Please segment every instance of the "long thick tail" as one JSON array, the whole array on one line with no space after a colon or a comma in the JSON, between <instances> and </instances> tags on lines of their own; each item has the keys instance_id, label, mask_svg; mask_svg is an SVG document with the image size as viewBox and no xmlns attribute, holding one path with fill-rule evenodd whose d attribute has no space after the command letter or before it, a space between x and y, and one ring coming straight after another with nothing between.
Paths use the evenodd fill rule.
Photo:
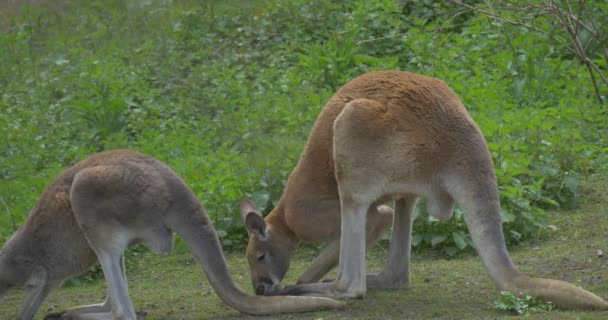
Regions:
<instances>
[{"instance_id":1,"label":"long thick tail","mask_svg":"<svg viewBox=\"0 0 608 320\"><path fill-rule=\"evenodd\" d=\"M546 302L565 308L575 309L579 308L601 310L608 311L608 302L594 294L590 292L563 281L557 280L538 278L532 278L522 274L514 279L513 283L517 291L526 293L539 298Z\"/></svg>"},{"instance_id":2,"label":"long thick tail","mask_svg":"<svg viewBox=\"0 0 608 320\"><path fill-rule=\"evenodd\" d=\"M498 203L485 206L485 210L476 209L465 211L465 217L475 245L490 276L500 290L507 290L519 294L529 294L560 307L577 309L578 308L602 310L608 310L608 302L590 292L563 281L530 277L518 271L512 263L506 249L499 212Z\"/></svg>"},{"instance_id":3,"label":"long thick tail","mask_svg":"<svg viewBox=\"0 0 608 320\"><path fill-rule=\"evenodd\" d=\"M490 161L482 161L491 165L478 165L474 174L459 177L457 181L450 181L448 189L452 197L463 207L465 220L467 224L474 243L488 273L495 284L501 290L507 290L517 294L529 294L560 307L567 308L579 308L601 310L608 310L608 302L592 293L563 281L530 277L518 271L513 264L506 248L502 227L498 194L495 178Z\"/></svg>"},{"instance_id":4,"label":"long thick tail","mask_svg":"<svg viewBox=\"0 0 608 320\"><path fill-rule=\"evenodd\" d=\"M229 274L224 256L215 230L209 221L201 206L200 210L195 210L190 214L177 216L189 216L188 220L180 219L168 219L168 226L182 236L203 268L211 285L222 300L232 307L242 312L255 315L263 315L288 312L303 312L322 309L331 309L343 307L345 303L333 299L317 297L295 297L283 296L267 297L247 295L233 281Z\"/></svg>"}]
</instances>

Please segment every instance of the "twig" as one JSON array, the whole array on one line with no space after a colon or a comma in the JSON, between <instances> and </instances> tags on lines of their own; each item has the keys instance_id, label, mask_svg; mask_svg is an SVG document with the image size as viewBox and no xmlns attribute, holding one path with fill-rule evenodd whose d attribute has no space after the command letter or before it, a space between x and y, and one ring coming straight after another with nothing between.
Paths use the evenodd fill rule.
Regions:
<instances>
[{"instance_id":1,"label":"twig","mask_svg":"<svg viewBox=\"0 0 608 320\"><path fill-rule=\"evenodd\" d=\"M581 1L578 14L574 14L574 9L570 0L566 0L567 9L563 9L552 0L546 0L540 4L533 4L528 0L525 5L508 0L502 2L508 5L497 9L487 0L483 0L487 9L469 5L458 0L450 0L454 3L463 7L486 15L489 17L505 23L524 28L537 32L547 37L575 55L578 59L587 69L594 87L596 96L601 105L605 105L602 97L597 79L598 76L604 84L608 86L608 77L587 54L587 51L592 42L591 40L584 44L579 36L581 28L590 33L593 40L598 42L605 60L608 64L608 50L604 44L606 36L601 33L602 29L598 27L588 9L586 0ZM538 27L533 24L533 20L541 16L546 16L555 19L569 40L568 42L559 38L553 34ZM531 19L522 19L522 21L518 21L504 17L500 12L527 12L533 10L539 13ZM583 12L589 18L590 26L582 21Z\"/></svg>"}]
</instances>

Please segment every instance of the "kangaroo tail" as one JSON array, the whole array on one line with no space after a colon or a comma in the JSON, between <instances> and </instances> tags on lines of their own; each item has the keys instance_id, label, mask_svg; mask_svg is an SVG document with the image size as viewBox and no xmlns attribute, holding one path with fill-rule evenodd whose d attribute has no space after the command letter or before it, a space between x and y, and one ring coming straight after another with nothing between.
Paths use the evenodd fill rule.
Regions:
<instances>
[{"instance_id":1,"label":"kangaroo tail","mask_svg":"<svg viewBox=\"0 0 608 320\"><path fill-rule=\"evenodd\" d=\"M560 307L603 310L608 310L608 302L592 293L563 281L537 278L533 278L519 272L512 263L506 248L501 222L498 192L490 159L476 164L476 174L463 175L457 180L448 182L449 194L463 207L464 216L474 243L487 271L497 287L501 290L507 290L519 294L529 294Z\"/></svg>"},{"instance_id":2,"label":"kangaroo tail","mask_svg":"<svg viewBox=\"0 0 608 320\"><path fill-rule=\"evenodd\" d=\"M520 293L525 293L542 299L544 302L553 304L564 308L575 309L579 308L601 310L608 310L608 302L594 294L590 292L563 281L539 278L532 278L522 274L513 279L514 290L516 290Z\"/></svg>"},{"instance_id":3,"label":"kangaroo tail","mask_svg":"<svg viewBox=\"0 0 608 320\"><path fill-rule=\"evenodd\" d=\"M182 236L203 268L211 285L222 300L232 307L242 312L255 315L263 315L287 312L303 312L322 309L332 309L342 307L345 303L333 299L318 297L299 297L281 296L267 297L247 295L233 281L228 272L226 261L219 242L216 232L203 208L199 205L196 209L190 208L189 213L182 212L175 215L182 219L168 219L168 226ZM183 219L186 215L188 219Z\"/></svg>"}]
</instances>

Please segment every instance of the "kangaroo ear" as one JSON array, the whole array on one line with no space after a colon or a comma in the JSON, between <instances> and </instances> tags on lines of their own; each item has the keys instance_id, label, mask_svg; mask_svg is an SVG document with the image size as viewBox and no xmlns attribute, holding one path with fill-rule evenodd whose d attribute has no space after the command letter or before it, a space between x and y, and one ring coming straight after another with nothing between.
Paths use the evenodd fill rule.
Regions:
<instances>
[{"instance_id":1,"label":"kangaroo ear","mask_svg":"<svg viewBox=\"0 0 608 320\"><path fill-rule=\"evenodd\" d=\"M257 211L255 204L251 200L247 199L243 199L240 204L240 211L242 220L248 232L253 234L260 240L265 240L267 237L267 227L265 221L261 215Z\"/></svg>"}]
</instances>

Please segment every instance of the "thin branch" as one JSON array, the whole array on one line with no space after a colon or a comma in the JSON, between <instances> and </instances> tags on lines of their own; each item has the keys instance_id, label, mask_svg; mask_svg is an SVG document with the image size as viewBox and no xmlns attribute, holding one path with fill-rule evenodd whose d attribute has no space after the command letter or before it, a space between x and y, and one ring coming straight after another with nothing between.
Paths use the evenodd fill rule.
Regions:
<instances>
[{"instance_id":1,"label":"thin branch","mask_svg":"<svg viewBox=\"0 0 608 320\"><path fill-rule=\"evenodd\" d=\"M572 25L566 23L560 16L556 15L556 19L561 23L564 30L568 33L571 38L571 40L575 45L577 49L578 55L582 62L587 65L592 66L592 70L599 72L600 76L601 76L603 81L608 85L608 79L602 74L600 70L591 59L587 56L586 51L582 44L578 35L573 28Z\"/></svg>"},{"instance_id":2,"label":"thin branch","mask_svg":"<svg viewBox=\"0 0 608 320\"><path fill-rule=\"evenodd\" d=\"M608 19L607 19L602 23L598 26L596 22L594 20L591 14L586 6L583 7L583 8L593 27L597 32L596 37L599 45L603 53L606 64L608 64L608 49L605 43L605 41L608 37L608 33L604 35L602 35L601 31L603 27L607 24L608 24Z\"/></svg>"},{"instance_id":3,"label":"thin branch","mask_svg":"<svg viewBox=\"0 0 608 320\"><path fill-rule=\"evenodd\" d=\"M576 55L577 53L576 49L571 46L563 40L556 37L551 33L548 32L533 25L524 23L517 21L511 20L500 15L492 12L463 3L457 0L451 0L451 2L458 4L475 11L485 14L494 19L516 26L522 27L542 34L548 37L571 52Z\"/></svg>"},{"instance_id":4,"label":"thin branch","mask_svg":"<svg viewBox=\"0 0 608 320\"><path fill-rule=\"evenodd\" d=\"M566 0L567 6L567 10L560 7L552 0L546 0L540 4L534 4L529 1L524 5L508 0L502 1L508 5L498 9L492 5L491 1L483 0L487 9L470 5L458 0L451 0L451 2L463 7L486 15L491 18L511 25L525 28L529 30L534 31L546 36L553 41L575 55L582 64L588 69L595 91L596 96L601 104L604 104L599 88L596 76L608 86L608 77L595 63L588 55L587 51L592 43L592 41L597 41L601 47L601 51L608 64L608 50L605 45L605 38L601 31L603 29L598 28L586 5L586 0L582 0L580 4L579 13L575 14L574 9L570 0ZM549 16L556 21L569 40L568 42L559 38L555 35L534 25L534 20L541 16ZM532 18L524 18L518 21L504 17L500 12L527 12L530 11L535 11L539 13ZM591 40L583 44L579 35L582 28L591 34ZM582 21L583 11L587 16L591 22L589 25Z\"/></svg>"},{"instance_id":5,"label":"thin branch","mask_svg":"<svg viewBox=\"0 0 608 320\"><path fill-rule=\"evenodd\" d=\"M566 2L568 3L569 11L566 11L562 9L558 6L554 4L553 5L552 7L559 11L568 17L568 19L575 21L577 25L578 26L582 27L595 36L597 35L597 30L591 27L586 24L580 19L581 13L586 6L586 1L582 1L580 4L581 8L580 10L581 10L578 15L574 14L569 0Z\"/></svg>"},{"instance_id":6,"label":"thin branch","mask_svg":"<svg viewBox=\"0 0 608 320\"><path fill-rule=\"evenodd\" d=\"M608 79L602 70L594 63L589 59L590 64L594 71L596 71L602 79L602 81L608 84Z\"/></svg>"}]
</instances>

